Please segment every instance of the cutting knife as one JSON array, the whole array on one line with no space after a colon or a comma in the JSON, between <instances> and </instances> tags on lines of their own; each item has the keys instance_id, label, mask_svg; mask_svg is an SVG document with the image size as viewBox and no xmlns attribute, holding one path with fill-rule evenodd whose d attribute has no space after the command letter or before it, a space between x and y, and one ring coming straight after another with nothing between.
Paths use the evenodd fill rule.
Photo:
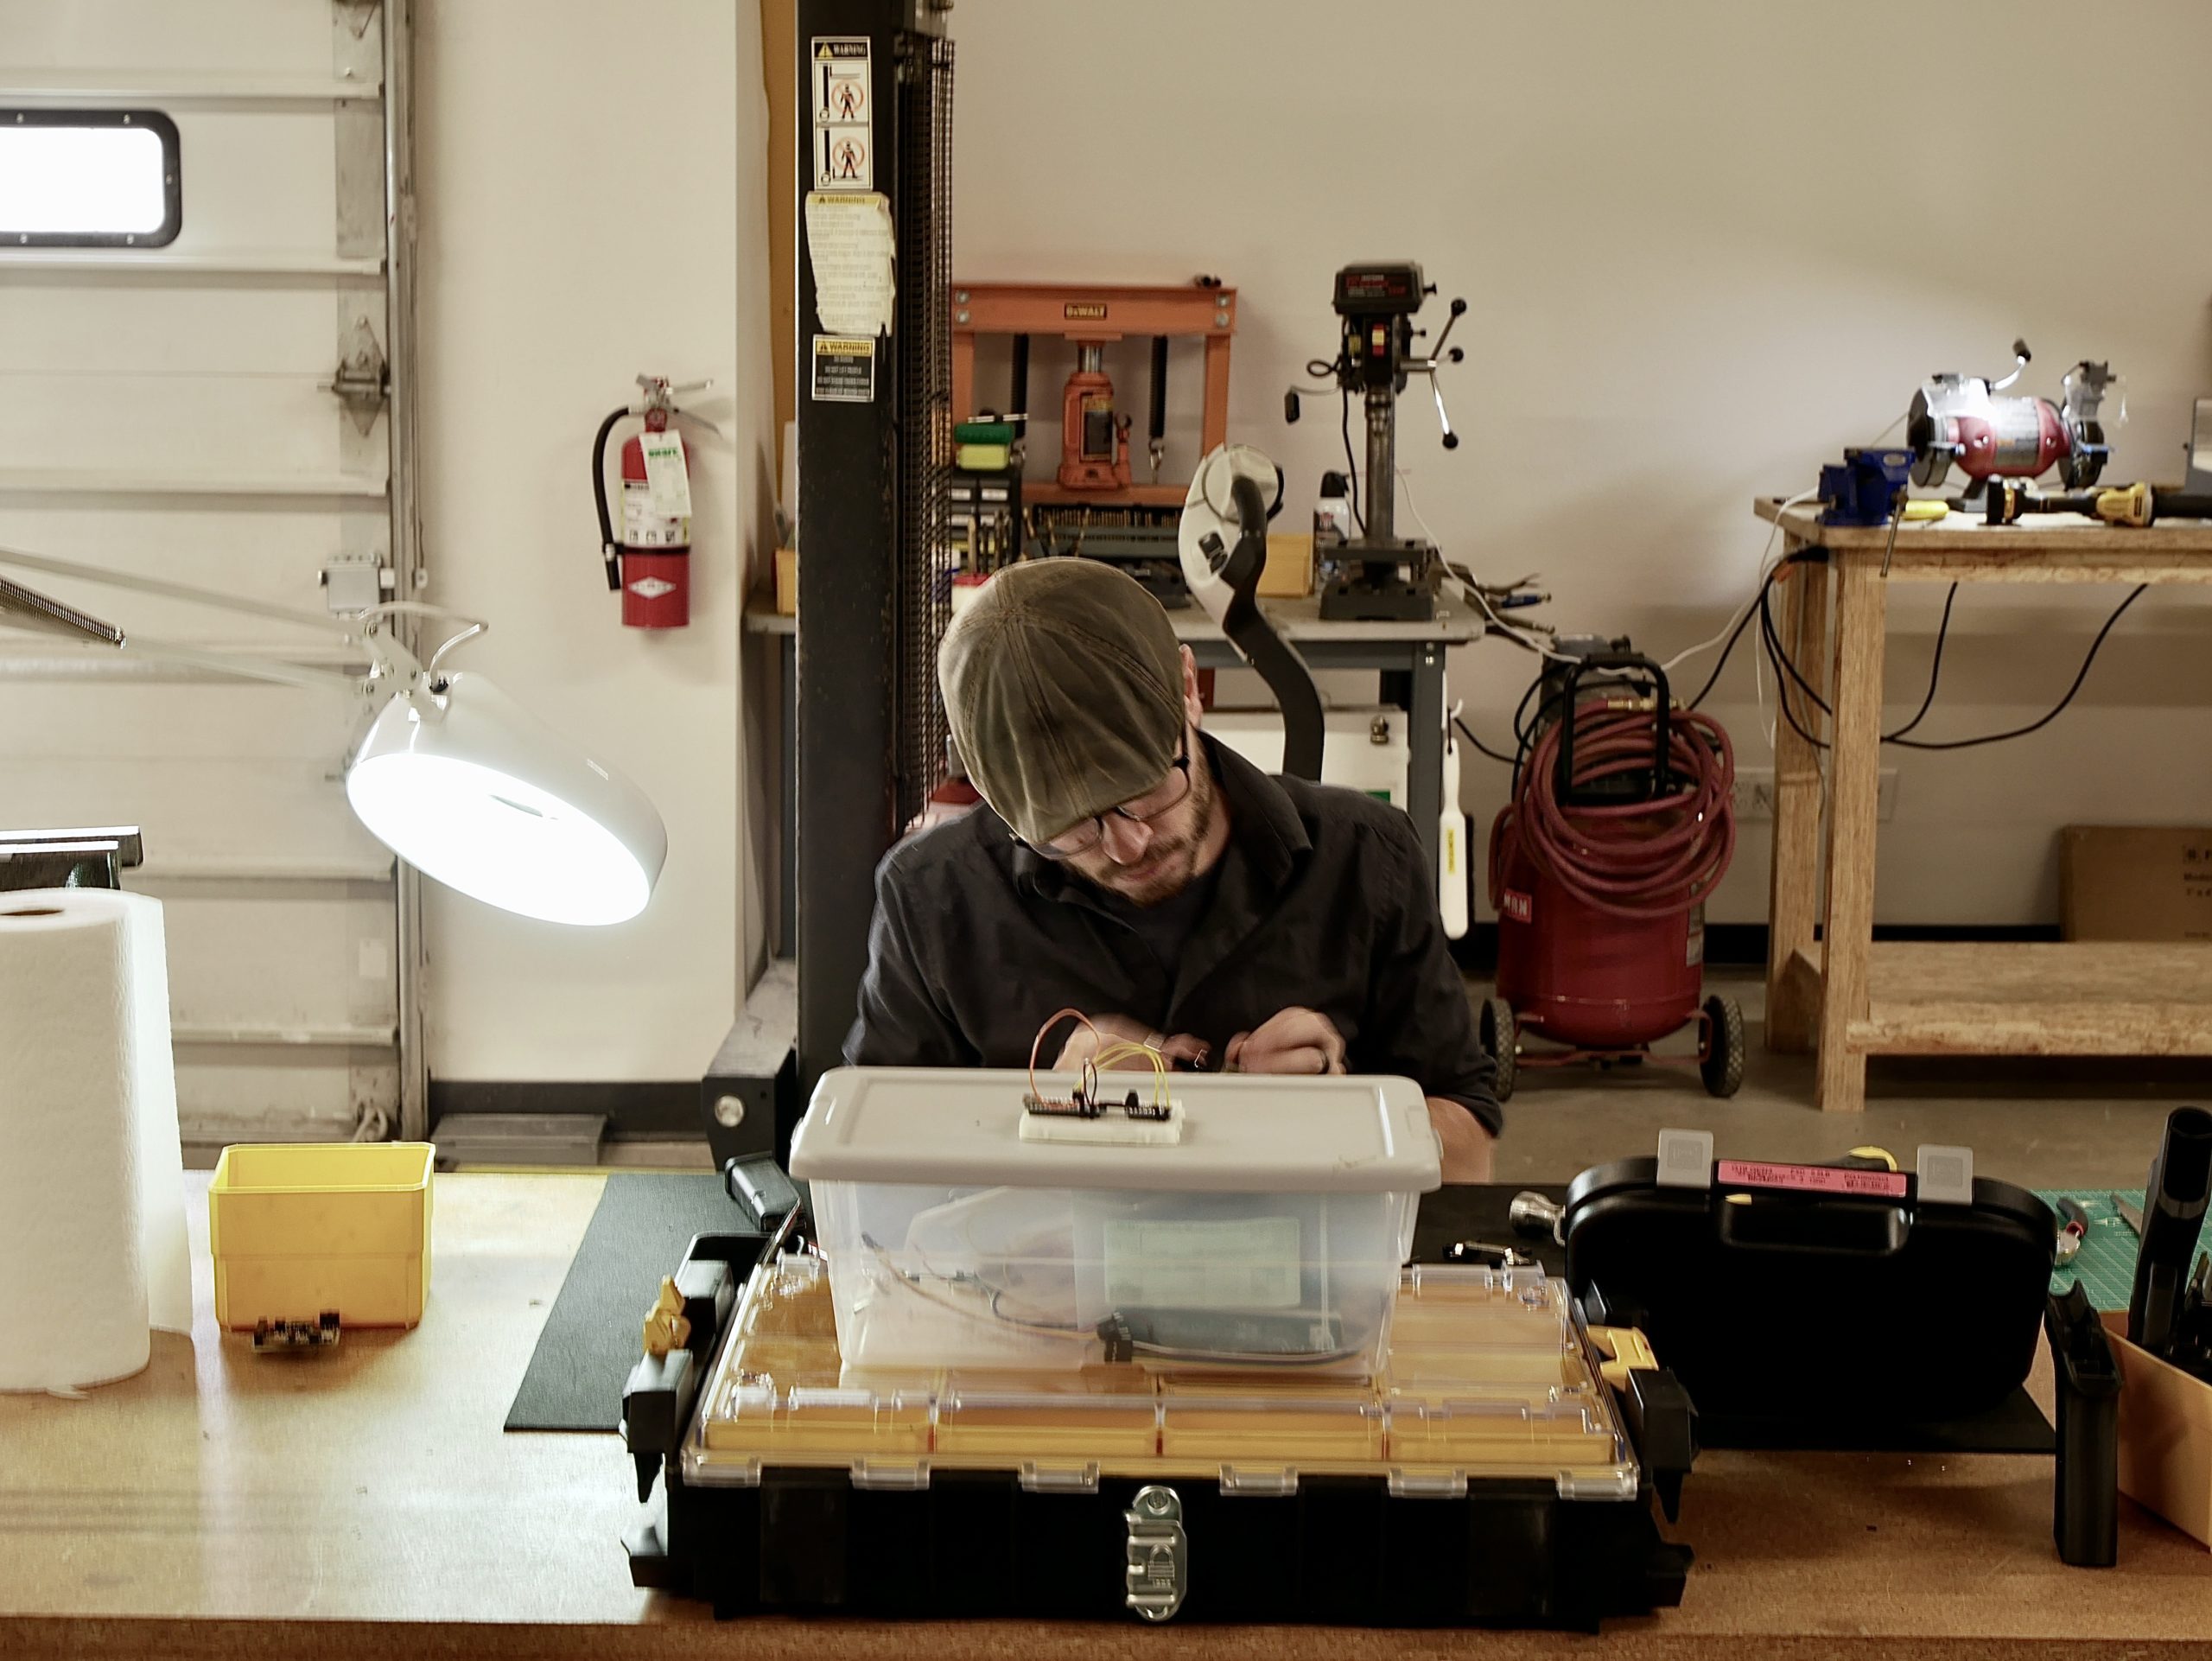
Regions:
<instances>
[{"instance_id":1,"label":"cutting knife","mask_svg":"<svg viewBox=\"0 0 2212 1661\"><path fill-rule=\"evenodd\" d=\"M2130 1202L2116 1192L2107 1195L2119 1216L2139 1239L2143 1232L2144 1222L2140 1207Z\"/></svg>"}]
</instances>

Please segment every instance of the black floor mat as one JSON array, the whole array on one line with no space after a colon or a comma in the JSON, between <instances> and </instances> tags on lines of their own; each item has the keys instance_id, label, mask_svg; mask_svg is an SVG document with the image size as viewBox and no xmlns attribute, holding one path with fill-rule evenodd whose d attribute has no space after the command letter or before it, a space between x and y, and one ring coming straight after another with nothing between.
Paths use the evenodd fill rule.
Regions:
<instances>
[{"instance_id":1,"label":"black floor mat","mask_svg":"<svg viewBox=\"0 0 2212 1661\"><path fill-rule=\"evenodd\" d=\"M613 1431L619 1425L624 1383L640 1353L640 1327L662 1277L673 1273L693 1236L743 1230L746 1216L727 1195L717 1175L669 1174L612 1174L550 1314L505 1421L505 1429Z\"/></svg>"}]
</instances>

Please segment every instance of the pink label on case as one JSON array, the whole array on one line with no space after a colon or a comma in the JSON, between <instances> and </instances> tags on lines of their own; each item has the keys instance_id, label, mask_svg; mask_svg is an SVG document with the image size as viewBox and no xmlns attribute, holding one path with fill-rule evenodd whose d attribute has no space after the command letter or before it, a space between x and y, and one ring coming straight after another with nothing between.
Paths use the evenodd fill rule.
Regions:
<instances>
[{"instance_id":1,"label":"pink label on case","mask_svg":"<svg viewBox=\"0 0 2212 1661\"><path fill-rule=\"evenodd\" d=\"M1907 1178L1900 1172L1827 1168L1723 1160L1715 1162L1716 1178L1721 1184L1900 1199L1907 1193Z\"/></svg>"}]
</instances>

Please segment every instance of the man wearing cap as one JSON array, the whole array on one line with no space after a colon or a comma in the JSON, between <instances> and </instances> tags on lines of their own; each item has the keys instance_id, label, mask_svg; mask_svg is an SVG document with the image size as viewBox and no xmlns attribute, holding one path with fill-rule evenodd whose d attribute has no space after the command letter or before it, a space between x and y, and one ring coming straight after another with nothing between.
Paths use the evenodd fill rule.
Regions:
<instances>
[{"instance_id":1,"label":"man wearing cap","mask_svg":"<svg viewBox=\"0 0 2212 1661\"><path fill-rule=\"evenodd\" d=\"M1249 1072L1405 1074L1423 1086L1451 1181L1486 1181L1502 1117L1461 978L1446 947L1426 856L1405 814L1356 792L1267 775L1203 733L1196 670L1160 603L1128 576L1094 560L1063 558L1020 563L996 575L945 633L938 675L953 737L984 806L896 846L879 867L869 963L844 1056L853 1065L1023 1066L1043 1022L1062 1008L1082 1009L1105 1036L1147 1042L1181 1065ZM1074 1066L1096 1046L1086 1032L1059 1050L1056 1066Z\"/></svg>"}]
</instances>

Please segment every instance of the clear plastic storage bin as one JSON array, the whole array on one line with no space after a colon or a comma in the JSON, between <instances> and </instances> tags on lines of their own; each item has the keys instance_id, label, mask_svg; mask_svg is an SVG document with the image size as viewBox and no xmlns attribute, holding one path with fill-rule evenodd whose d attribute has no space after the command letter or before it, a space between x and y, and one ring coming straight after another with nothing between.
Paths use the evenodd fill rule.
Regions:
<instances>
[{"instance_id":1,"label":"clear plastic storage bin","mask_svg":"<svg viewBox=\"0 0 2212 1661\"><path fill-rule=\"evenodd\" d=\"M1033 1112L1027 1075L1019 1072L844 1068L824 1076L792 1143L791 1171L811 1183L811 1210L829 1266L839 1350L852 1369L951 1367L1063 1371L1128 1362L1155 1368L1286 1368L1370 1377L1383 1361L1398 1274L1409 1250L1419 1195L1440 1183L1439 1153L1420 1088L1405 1079L1172 1076L1167 1117L1125 1117L1118 1106L1087 1121ZM1077 1081L1066 1075L1039 1075L1043 1095L1064 1099ZM1110 1086L1147 1092L1150 1079L1116 1073Z\"/></svg>"}]
</instances>

